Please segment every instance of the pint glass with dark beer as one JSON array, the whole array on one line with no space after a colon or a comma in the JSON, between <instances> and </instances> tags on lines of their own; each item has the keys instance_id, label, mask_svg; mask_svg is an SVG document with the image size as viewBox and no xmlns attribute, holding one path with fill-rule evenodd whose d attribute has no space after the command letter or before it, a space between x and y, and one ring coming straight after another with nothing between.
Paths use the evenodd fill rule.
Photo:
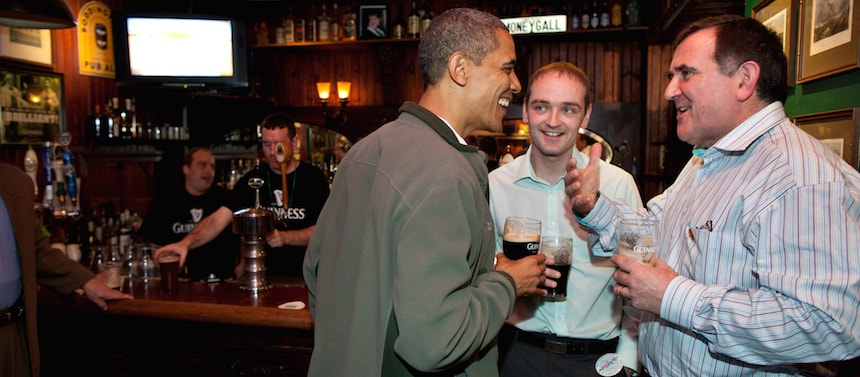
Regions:
<instances>
[{"instance_id":1,"label":"pint glass with dark beer","mask_svg":"<svg viewBox=\"0 0 860 377\"><path fill-rule=\"evenodd\" d=\"M503 236L503 251L506 257L513 260L520 259L527 256L537 254L540 247L541 222L536 219L521 217L510 217L506 218Z\"/></svg>"}]
</instances>

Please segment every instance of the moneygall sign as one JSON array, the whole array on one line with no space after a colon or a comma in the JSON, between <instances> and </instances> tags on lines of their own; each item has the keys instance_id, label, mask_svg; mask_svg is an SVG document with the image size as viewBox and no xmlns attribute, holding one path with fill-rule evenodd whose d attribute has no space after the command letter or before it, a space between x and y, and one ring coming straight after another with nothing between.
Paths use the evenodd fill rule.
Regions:
<instances>
[{"instance_id":1,"label":"moneygall sign","mask_svg":"<svg viewBox=\"0 0 860 377\"><path fill-rule=\"evenodd\" d=\"M501 20L509 30L511 34L526 34L549 33L558 33L567 31L567 16L563 15L551 15L547 16L539 16L512 18L506 18Z\"/></svg>"}]
</instances>

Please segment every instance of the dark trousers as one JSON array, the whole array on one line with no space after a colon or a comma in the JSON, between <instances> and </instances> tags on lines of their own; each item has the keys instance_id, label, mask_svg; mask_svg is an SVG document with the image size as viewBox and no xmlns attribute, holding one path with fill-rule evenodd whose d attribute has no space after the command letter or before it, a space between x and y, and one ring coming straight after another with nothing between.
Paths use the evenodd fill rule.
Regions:
<instances>
[{"instance_id":1,"label":"dark trousers","mask_svg":"<svg viewBox=\"0 0 860 377\"><path fill-rule=\"evenodd\" d=\"M515 328L505 325L499 338L500 360L499 369L500 377L555 377L559 376L574 377L600 377L595 368L595 363L601 355L597 354L560 354L549 352L543 349L514 339ZM618 376L625 376L623 369Z\"/></svg>"},{"instance_id":2,"label":"dark trousers","mask_svg":"<svg viewBox=\"0 0 860 377\"><path fill-rule=\"evenodd\" d=\"M24 321L18 320L0 327L0 376L15 376L17 377L30 375L30 364L27 345L25 340L24 331Z\"/></svg>"}]
</instances>

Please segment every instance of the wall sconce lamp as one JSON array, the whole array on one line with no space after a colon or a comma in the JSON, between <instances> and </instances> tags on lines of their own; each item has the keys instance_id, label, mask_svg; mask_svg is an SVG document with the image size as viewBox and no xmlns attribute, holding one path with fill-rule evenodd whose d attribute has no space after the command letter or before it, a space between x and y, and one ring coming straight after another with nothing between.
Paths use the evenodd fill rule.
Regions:
<instances>
[{"instance_id":1,"label":"wall sconce lamp","mask_svg":"<svg viewBox=\"0 0 860 377\"><path fill-rule=\"evenodd\" d=\"M337 128L345 125L347 120L346 111L346 106L348 102L349 93L351 89L351 82L347 81L337 81L337 85L336 89L338 98L341 105L340 108L331 113L327 110L327 106L331 93L331 82L316 82L318 96L323 108L323 115L324 115L327 128Z\"/></svg>"},{"instance_id":2,"label":"wall sconce lamp","mask_svg":"<svg viewBox=\"0 0 860 377\"><path fill-rule=\"evenodd\" d=\"M44 29L59 29L75 27L76 23L75 19L69 6L65 0L0 0L0 25L21 28Z\"/></svg>"}]
</instances>

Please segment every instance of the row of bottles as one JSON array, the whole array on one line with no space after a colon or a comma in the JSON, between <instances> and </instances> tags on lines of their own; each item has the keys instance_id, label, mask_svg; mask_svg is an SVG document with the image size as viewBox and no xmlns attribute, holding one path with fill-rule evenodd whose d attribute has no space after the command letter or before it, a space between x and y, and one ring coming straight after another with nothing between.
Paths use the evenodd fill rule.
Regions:
<instances>
[{"instance_id":1,"label":"row of bottles","mask_svg":"<svg viewBox=\"0 0 860 377\"><path fill-rule=\"evenodd\" d=\"M593 0L590 5L588 0L584 0L579 7L573 7L569 13L570 19L569 25L571 30L585 29L610 28L616 28L624 26L639 26L639 11L638 0L631 0L627 1L626 6L622 0L602 1Z\"/></svg>"},{"instance_id":2,"label":"row of bottles","mask_svg":"<svg viewBox=\"0 0 860 377\"><path fill-rule=\"evenodd\" d=\"M99 105L95 105L94 112L87 116L85 125L87 138L91 143L108 143L123 140L145 139L150 140L188 140L189 134L187 127L179 127L166 124L160 127L154 126L149 122L144 122L138 118L135 108L135 98L126 98L121 105L118 97L113 97L103 108Z\"/></svg>"},{"instance_id":3,"label":"row of bottles","mask_svg":"<svg viewBox=\"0 0 860 377\"><path fill-rule=\"evenodd\" d=\"M432 21L434 15L429 0L422 3L414 1L393 2L391 6L363 6L347 5L339 8L337 3L313 5L299 11L289 4L283 16L273 24L261 21L255 25L256 45L289 44L308 42L349 41L374 38L419 39ZM500 2L482 2L477 8L504 18L524 17L563 14L568 16L568 30L582 30L606 28L615 28L640 25L639 12L639 0L584 0L569 2L558 0L545 0L527 3L508 1Z\"/></svg>"},{"instance_id":4,"label":"row of bottles","mask_svg":"<svg viewBox=\"0 0 860 377\"><path fill-rule=\"evenodd\" d=\"M271 22L262 21L255 23L256 45L283 44L291 44L307 42L325 42L354 41L360 39L387 38L399 39L420 37L432 21L433 16L429 1L425 2L420 10L417 3L413 1L410 10L405 15L399 4L391 8L380 6L372 6L366 7L350 5L339 7L337 3L315 5L311 5L303 12L289 5L282 17L271 26Z\"/></svg>"}]
</instances>

